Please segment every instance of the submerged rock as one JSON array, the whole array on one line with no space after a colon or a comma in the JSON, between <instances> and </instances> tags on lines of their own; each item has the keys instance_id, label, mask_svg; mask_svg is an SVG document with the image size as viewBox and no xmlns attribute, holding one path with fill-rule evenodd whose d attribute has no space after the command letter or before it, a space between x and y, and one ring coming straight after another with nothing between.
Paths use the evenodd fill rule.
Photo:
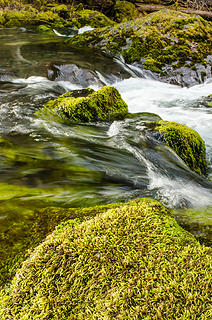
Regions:
<instances>
[{"instance_id":1,"label":"submerged rock","mask_svg":"<svg viewBox=\"0 0 212 320\"><path fill-rule=\"evenodd\" d=\"M164 141L169 147L173 149L176 153L188 166L192 170L200 174L206 174L207 161L206 160L206 150L204 142L198 133L194 130L184 125L174 122L170 122L161 120L155 124L154 130L159 131L160 135L158 138Z\"/></svg>"},{"instance_id":2,"label":"submerged rock","mask_svg":"<svg viewBox=\"0 0 212 320\"><path fill-rule=\"evenodd\" d=\"M83 89L82 91L78 90L77 98L74 91L66 93L60 96L54 100L51 100L45 104L44 108L38 113L42 112L46 113L50 112L56 115L58 115L63 119L67 119L77 123L84 122L111 121L117 119L123 119L128 112L128 108L126 103L122 99L117 89L109 86L105 86L100 89L96 92L91 89Z\"/></svg>"},{"instance_id":3,"label":"submerged rock","mask_svg":"<svg viewBox=\"0 0 212 320\"><path fill-rule=\"evenodd\" d=\"M135 20L119 24L111 28L97 29L74 37L65 41L67 44L73 46L86 46L97 47L114 55L121 54L126 63L134 63L139 67L149 70L160 79L170 82L189 86L204 81L206 78L211 76L211 59L210 59L212 43L212 23L206 21L202 18L198 16L194 16L170 10L166 10L156 12ZM190 80L187 74L189 69L194 71L196 76L194 81L194 74L191 74ZM182 77L177 77L179 73Z\"/></svg>"},{"instance_id":4,"label":"submerged rock","mask_svg":"<svg viewBox=\"0 0 212 320\"><path fill-rule=\"evenodd\" d=\"M145 199L131 201L127 203L98 211L96 217L82 222L78 219L64 222L34 250L13 279L11 286L1 298L1 305L0 316L4 318L23 319L35 319L46 313L50 319L124 319L145 318L158 319L158 314L161 319L175 319L208 318L210 306L210 249L198 243L193 236L181 228L162 205L156 201Z\"/></svg>"}]
</instances>

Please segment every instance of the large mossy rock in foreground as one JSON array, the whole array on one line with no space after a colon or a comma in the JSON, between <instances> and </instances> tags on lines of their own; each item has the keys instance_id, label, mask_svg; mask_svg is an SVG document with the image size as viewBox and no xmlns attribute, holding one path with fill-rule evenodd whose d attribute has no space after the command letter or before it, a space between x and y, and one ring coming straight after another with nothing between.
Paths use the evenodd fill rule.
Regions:
<instances>
[{"instance_id":1,"label":"large mossy rock in foreground","mask_svg":"<svg viewBox=\"0 0 212 320\"><path fill-rule=\"evenodd\" d=\"M212 53L212 23L206 21L202 18L171 10L163 10L129 22L121 23L113 27L93 30L66 40L68 45L97 47L114 55L119 53L123 56L126 63L134 63L142 68L149 70L160 78L170 82L186 85L192 85L196 83L204 81L207 77L211 77L211 68L212 62L210 56Z\"/></svg>"},{"instance_id":2,"label":"large mossy rock in foreground","mask_svg":"<svg viewBox=\"0 0 212 320\"><path fill-rule=\"evenodd\" d=\"M194 130L184 125L174 122L170 122L162 120L156 123L155 130L159 131L162 137L169 147L173 149L176 153L188 166L192 170L200 174L205 174L207 165L206 156L206 150L204 142L198 133Z\"/></svg>"},{"instance_id":3,"label":"large mossy rock in foreground","mask_svg":"<svg viewBox=\"0 0 212 320\"><path fill-rule=\"evenodd\" d=\"M84 122L107 121L111 121L117 119L123 119L128 112L128 108L127 104L123 101L117 89L109 86L105 86L100 89L96 92L91 89L86 89L74 91L64 94L60 96L55 100L51 100L46 103L43 112L50 111L64 119L68 119L74 122Z\"/></svg>"},{"instance_id":4,"label":"large mossy rock in foreground","mask_svg":"<svg viewBox=\"0 0 212 320\"><path fill-rule=\"evenodd\" d=\"M15 320L26 319L125 319L209 319L210 297L210 249L200 244L187 232L181 228L162 205L152 200L140 199L106 210L90 220L82 222L71 220L59 226L42 244L37 247L16 275L7 293L1 298L0 319L11 319Z\"/></svg>"}]
</instances>

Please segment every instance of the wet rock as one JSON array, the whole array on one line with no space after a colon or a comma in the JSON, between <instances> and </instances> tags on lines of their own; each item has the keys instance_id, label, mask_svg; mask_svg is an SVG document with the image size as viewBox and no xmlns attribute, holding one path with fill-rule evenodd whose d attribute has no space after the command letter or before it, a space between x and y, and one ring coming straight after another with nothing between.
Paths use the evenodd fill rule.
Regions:
<instances>
[{"instance_id":1,"label":"wet rock","mask_svg":"<svg viewBox=\"0 0 212 320\"><path fill-rule=\"evenodd\" d=\"M101 80L99 79L97 74L93 71L89 70L85 68L78 67L78 66L74 64L66 65L62 65L52 64L49 68L47 72L47 76L49 80L58 81L68 81L74 84L79 85L83 87L87 87L91 85L101 85L103 84Z\"/></svg>"},{"instance_id":2,"label":"wet rock","mask_svg":"<svg viewBox=\"0 0 212 320\"><path fill-rule=\"evenodd\" d=\"M139 68L147 70L153 74L155 78L168 82L182 85L183 86L190 86L199 83L212 76L211 69L211 48L212 44L211 23L206 21L198 16L193 16L173 10L162 10L138 19L119 24L115 26L102 29L98 29L79 35L67 40L67 45L74 46L85 47L87 46L99 48L109 53L113 56L118 56L121 54L127 64L131 64L135 63Z\"/></svg>"},{"instance_id":3,"label":"wet rock","mask_svg":"<svg viewBox=\"0 0 212 320\"><path fill-rule=\"evenodd\" d=\"M206 80L210 78L212 75L212 56L208 56L205 60L207 63L206 65L202 64L195 64L192 68L186 67L182 67L175 69L171 66L164 67L163 70L166 74L167 75L158 77L160 81L161 80L170 83L182 86L189 87L202 83ZM157 77L157 75L155 72L155 76Z\"/></svg>"}]
</instances>

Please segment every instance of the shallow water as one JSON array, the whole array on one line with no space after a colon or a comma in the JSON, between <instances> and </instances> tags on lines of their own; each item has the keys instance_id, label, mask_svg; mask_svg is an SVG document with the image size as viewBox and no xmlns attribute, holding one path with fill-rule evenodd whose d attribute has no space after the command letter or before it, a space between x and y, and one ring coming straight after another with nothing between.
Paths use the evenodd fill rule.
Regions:
<instances>
[{"instance_id":1,"label":"shallow water","mask_svg":"<svg viewBox=\"0 0 212 320\"><path fill-rule=\"evenodd\" d=\"M142 197L151 197L160 201L171 208L192 208L207 209L207 225L209 225L212 202L212 184L209 180L212 176L212 109L203 106L200 99L212 93L212 78L205 84L189 88L183 88L149 79L144 76L140 77L120 61L111 59L99 51L70 49L63 46L62 37L55 35L42 35L23 29L0 29L0 137L6 140L0 142L0 193L1 206L0 215L2 229L9 228L13 221L21 220L23 216L23 208L31 209L49 206L86 206L121 201ZM52 119L41 119L35 113L47 101L67 91L90 86L95 89L107 84L112 84L117 88L128 105L131 113L145 112L155 113L165 120L181 122L196 130L206 142L207 156L209 163L208 178L199 176L191 171L176 154L148 133L146 120L154 120L156 116L147 114L123 121L116 121L112 123L85 124L81 125L56 122ZM191 217L198 223L198 217Z\"/></svg>"}]
</instances>

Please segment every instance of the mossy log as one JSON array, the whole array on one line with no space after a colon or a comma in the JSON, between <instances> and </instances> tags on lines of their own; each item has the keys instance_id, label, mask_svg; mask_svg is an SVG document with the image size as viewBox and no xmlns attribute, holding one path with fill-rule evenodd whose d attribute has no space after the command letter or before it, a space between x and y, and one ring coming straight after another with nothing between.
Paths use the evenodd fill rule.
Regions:
<instances>
[{"instance_id":1,"label":"mossy log","mask_svg":"<svg viewBox=\"0 0 212 320\"><path fill-rule=\"evenodd\" d=\"M208 20L212 20L212 12L210 11L197 10L189 8L183 8L181 7L177 9L181 10L180 11L185 13L190 14L198 15ZM136 8L141 12L145 12L150 13L166 9L168 7L164 6L156 5L140 4L136 3ZM176 7L175 8L176 10Z\"/></svg>"}]
</instances>

